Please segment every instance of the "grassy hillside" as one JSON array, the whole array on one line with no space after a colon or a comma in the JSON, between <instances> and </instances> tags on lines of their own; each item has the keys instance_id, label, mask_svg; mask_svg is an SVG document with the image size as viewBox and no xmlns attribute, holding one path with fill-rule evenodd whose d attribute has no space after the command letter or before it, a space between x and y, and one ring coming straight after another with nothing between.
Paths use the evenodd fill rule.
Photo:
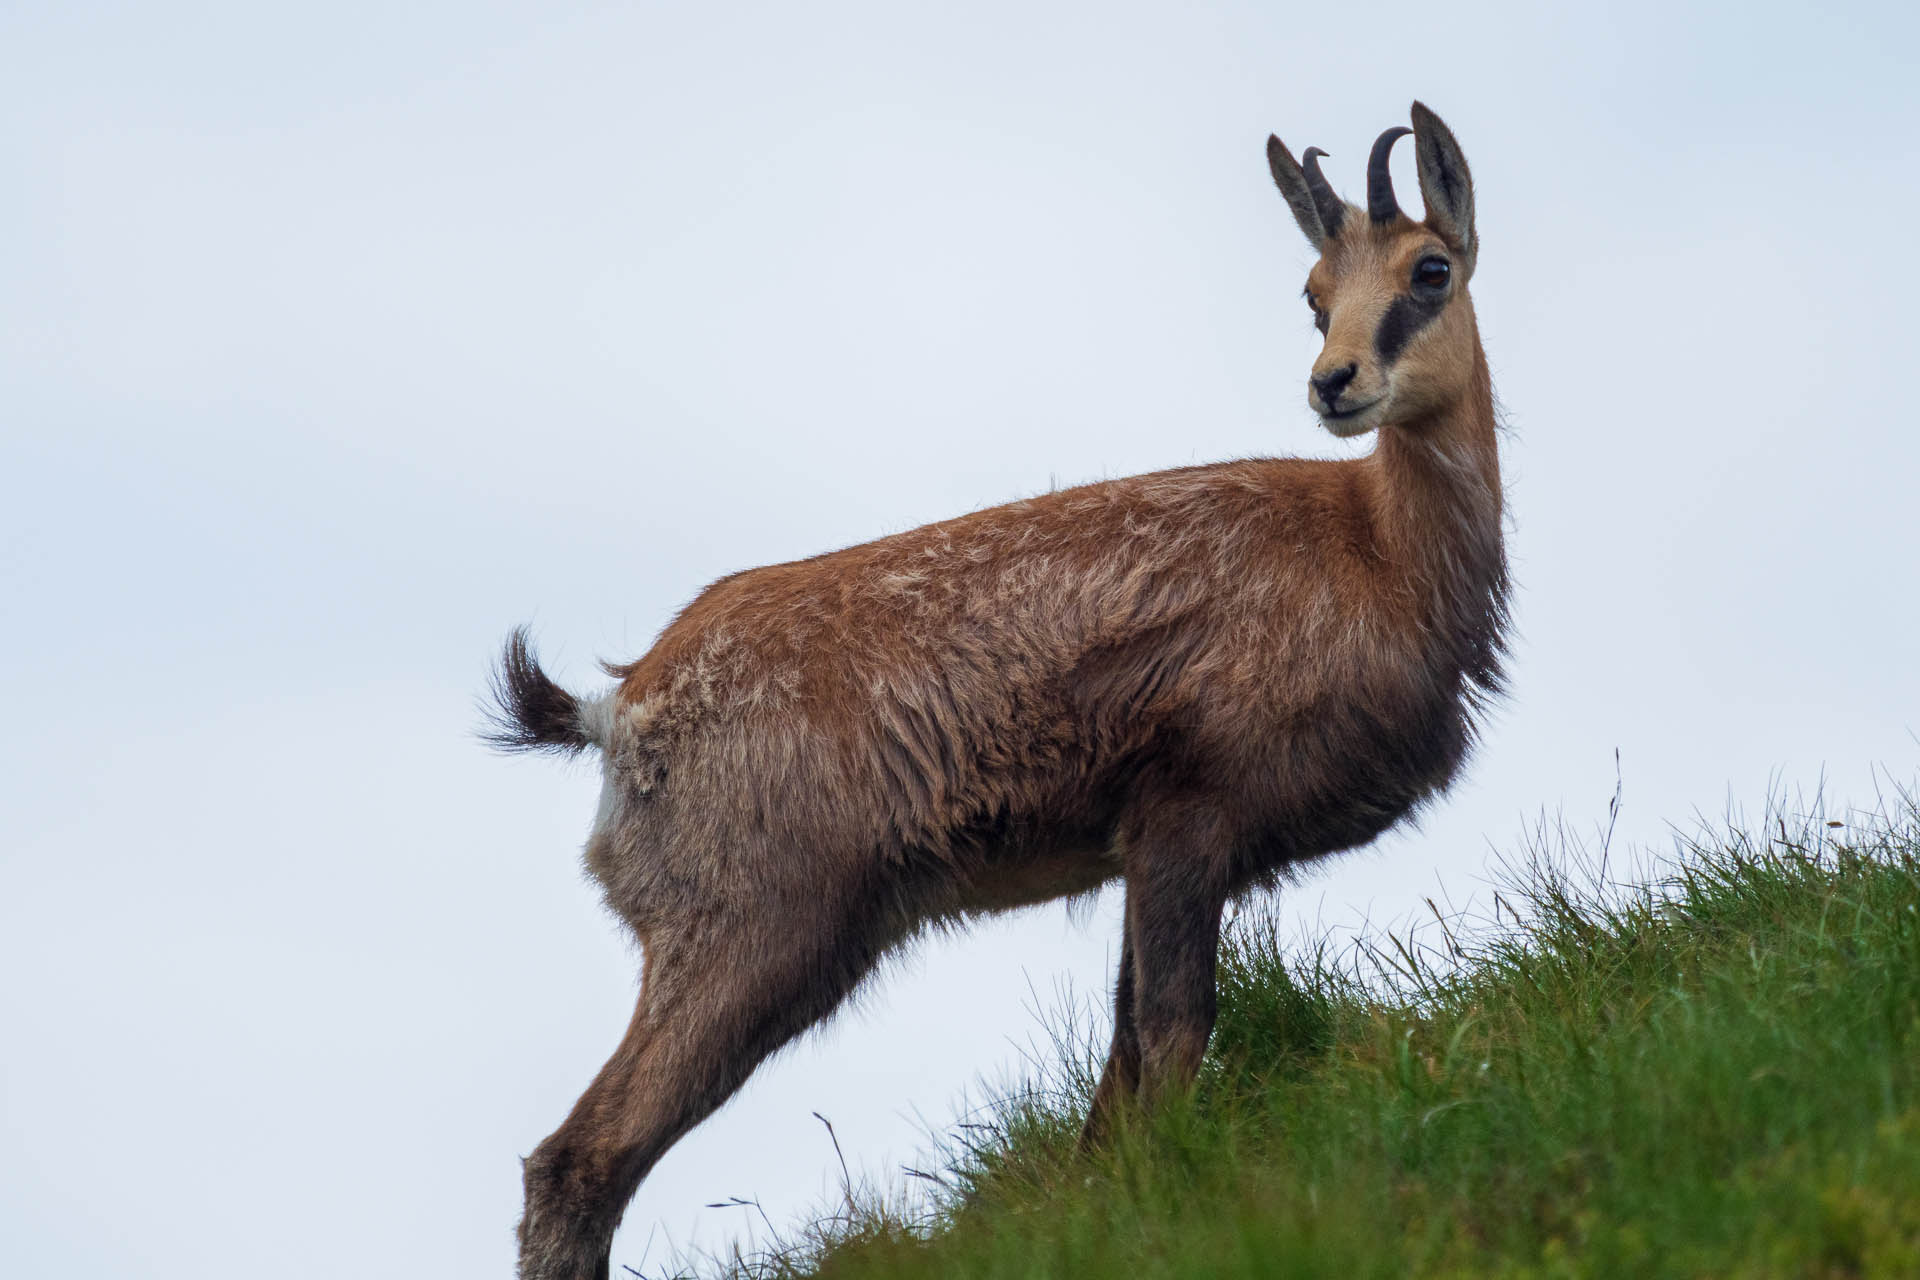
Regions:
<instances>
[{"instance_id":1,"label":"grassy hillside","mask_svg":"<svg viewBox=\"0 0 1920 1280\"><path fill-rule=\"evenodd\" d=\"M1335 956L1282 948L1269 921L1244 916L1230 929L1222 960L1222 1012L1203 1079L1193 1097L1125 1130L1110 1152L1082 1158L1073 1145L1095 1063L1071 1043L1037 1081L955 1136L934 1210L913 1219L857 1197L789 1248L731 1263L734 1276L971 1277L1828 1276L1920 1276L1920 813L1910 798L1888 813L1836 823L1780 820L1695 841L1666 872L1629 889L1609 885L1604 856L1532 854L1500 893L1495 920L1439 922Z\"/></svg>"}]
</instances>

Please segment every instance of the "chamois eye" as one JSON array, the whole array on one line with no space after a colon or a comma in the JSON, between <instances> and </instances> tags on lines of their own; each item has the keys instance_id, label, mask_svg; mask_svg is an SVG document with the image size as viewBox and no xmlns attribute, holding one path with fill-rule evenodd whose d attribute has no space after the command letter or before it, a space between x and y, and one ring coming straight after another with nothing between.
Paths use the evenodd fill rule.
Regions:
<instances>
[{"instance_id":1,"label":"chamois eye","mask_svg":"<svg viewBox=\"0 0 1920 1280\"><path fill-rule=\"evenodd\" d=\"M1303 293L1312 314L1315 328L1324 335L1327 333L1329 321L1327 314L1320 306L1316 299L1309 293Z\"/></svg>"},{"instance_id":2,"label":"chamois eye","mask_svg":"<svg viewBox=\"0 0 1920 1280\"><path fill-rule=\"evenodd\" d=\"M1435 256L1422 258L1414 269L1414 282L1431 289L1439 289L1446 285L1450 277L1450 265L1445 259Z\"/></svg>"}]
</instances>

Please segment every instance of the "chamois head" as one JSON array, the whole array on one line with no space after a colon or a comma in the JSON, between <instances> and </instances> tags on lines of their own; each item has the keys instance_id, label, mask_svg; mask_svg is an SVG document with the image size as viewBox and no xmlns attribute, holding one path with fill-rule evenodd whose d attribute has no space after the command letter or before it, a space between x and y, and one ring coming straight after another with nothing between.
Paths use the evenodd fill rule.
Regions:
<instances>
[{"instance_id":1,"label":"chamois head","mask_svg":"<svg viewBox=\"0 0 1920 1280\"><path fill-rule=\"evenodd\" d=\"M1347 438L1384 425L1414 426L1464 395L1474 368L1475 325L1467 289L1477 251L1471 178L1463 153L1448 127L1419 101L1412 105L1412 130L1397 126L1380 135L1369 156L1366 209L1337 197L1318 167L1323 151L1310 146L1299 163L1276 136L1268 139L1270 169L1298 224L1322 256L1308 275L1305 296L1325 341L1309 380L1308 402L1333 434ZM1396 139L1414 134L1425 220L1415 221L1399 209L1387 164Z\"/></svg>"}]
</instances>

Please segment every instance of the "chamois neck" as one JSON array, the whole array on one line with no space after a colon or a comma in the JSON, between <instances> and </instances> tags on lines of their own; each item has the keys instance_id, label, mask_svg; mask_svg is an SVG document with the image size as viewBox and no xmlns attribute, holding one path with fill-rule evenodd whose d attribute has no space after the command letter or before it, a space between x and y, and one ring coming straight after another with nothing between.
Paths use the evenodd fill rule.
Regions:
<instances>
[{"instance_id":1,"label":"chamois neck","mask_svg":"<svg viewBox=\"0 0 1920 1280\"><path fill-rule=\"evenodd\" d=\"M1502 495L1490 374L1476 338L1473 371L1466 394L1425 421L1381 427L1375 451L1362 463L1373 472L1374 522L1386 595L1398 597L1413 609L1424 659L1434 670L1463 678L1470 706L1477 708L1502 688L1509 582L1502 535Z\"/></svg>"},{"instance_id":2,"label":"chamois neck","mask_svg":"<svg viewBox=\"0 0 1920 1280\"><path fill-rule=\"evenodd\" d=\"M1432 572L1444 565L1452 574L1471 567L1466 562L1501 560L1502 494L1490 370L1476 338L1473 371L1465 394L1422 419L1380 427L1374 452L1364 461L1374 473L1375 519L1384 552L1391 561ZM1497 573L1496 564L1486 563L1485 572Z\"/></svg>"}]
</instances>

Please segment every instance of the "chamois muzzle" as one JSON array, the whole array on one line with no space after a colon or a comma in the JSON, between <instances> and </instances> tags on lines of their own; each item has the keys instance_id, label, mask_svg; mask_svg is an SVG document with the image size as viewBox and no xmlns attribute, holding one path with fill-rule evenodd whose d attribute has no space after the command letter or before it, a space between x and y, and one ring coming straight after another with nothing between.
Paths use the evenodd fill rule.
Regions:
<instances>
[{"instance_id":1,"label":"chamois muzzle","mask_svg":"<svg viewBox=\"0 0 1920 1280\"><path fill-rule=\"evenodd\" d=\"M1310 379L1312 387L1318 394L1328 413L1339 412L1338 400L1357 374L1358 368L1357 363L1349 363L1325 374L1314 374Z\"/></svg>"}]
</instances>

